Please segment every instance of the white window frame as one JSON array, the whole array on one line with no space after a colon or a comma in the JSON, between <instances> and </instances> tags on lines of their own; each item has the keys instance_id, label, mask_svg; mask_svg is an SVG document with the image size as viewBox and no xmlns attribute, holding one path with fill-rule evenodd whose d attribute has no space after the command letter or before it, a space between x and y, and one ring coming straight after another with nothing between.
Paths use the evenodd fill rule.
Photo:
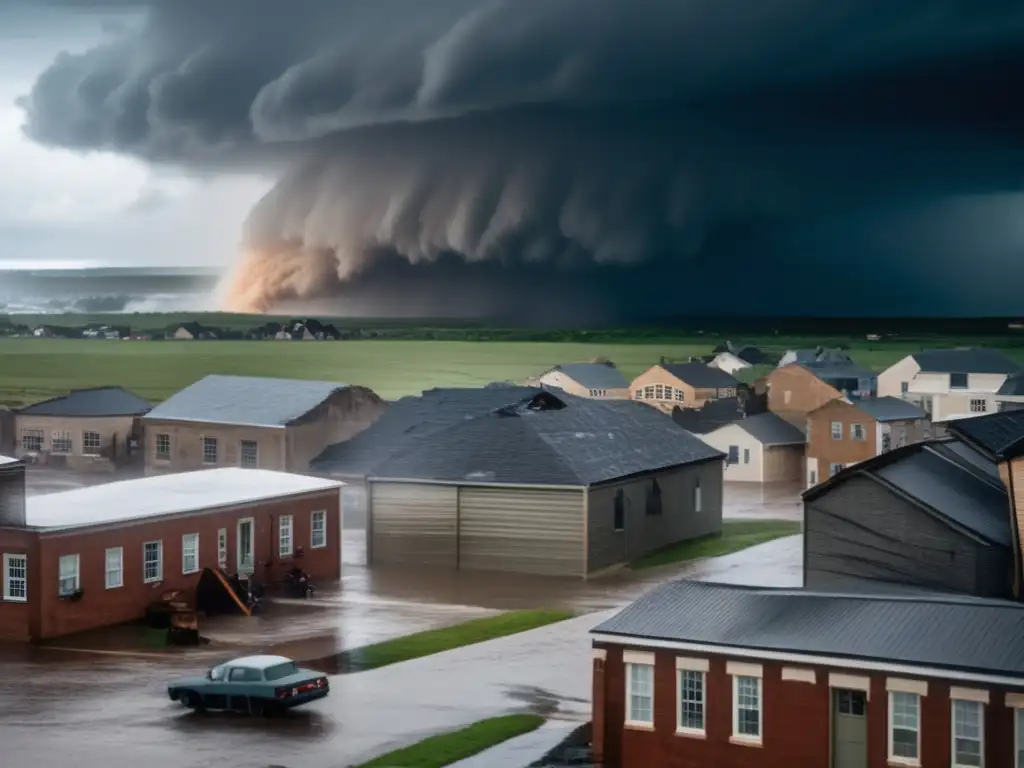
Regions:
<instances>
[{"instance_id":1,"label":"white window frame","mask_svg":"<svg viewBox=\"0 0 1024 768\"><path fill-rule=\"evenodd\" d=\"M239 441L239 466L243 468L258 468L259 464L259 443L255 440L244 439ZM245 460L245 448L246 444L250 444L254 447L255 451L253 455L253 463L247 464Z\"/></svg>"},{"instance_id":2,"label":"white window frame","mask_svg":"<svg viewBox=\"0 0 1024 768\"><path fill-rule=\"evenodd\" d=\"M867 432L863 423L850 423L850 439L853 441L866 441L867 437Z\"/></svg>"},{"instance_id":3,"label":"white window frame","mask_svg":"<svg viewBox=\"0 0 1024 768\"><path fill-rule=\"evenodd\" d=\"M163 570L164 566L163 547L162 540L153 540L142 543L142 569L143 583L155 583L163 580ZM146 572L146 567L147 563L146 556L146 548L150 545L156 545L157 549L157 555L156 566L157 574L153 577L147 577Z\"/></svg>"},{"instance_id":4,"label":"white window frame","mask_svg":"<svg viewBox=\"0 0 1024 768\"><path fill-rule=\"evenodd\" d=\"M58 596L69 596L81 589L80 570L80 556L76 553L60 555L58 559ZM66 590L63 583L72 579L74 582L74 588ZM64 567L68 563L73 563L73 575L65 575L66 572L70 574L72 569Z\"/></svg>"},{"instance_id":5,"label":"white window frame","mask_svg":"<svg viewBox=\"0 0 1024 768\"><path fill-rule=\"evenodd\" d=\"M732 733L729 741L740 744L760 746L763 742L763 716L764 704L762 670L760 665L749 665L730 662L728 672L732 678ZM758 709L758 732L756 736L739 732L740 715L739 698L740 679L754 680L756 684Z\"/></svg>"},{"instance_id":6,"label":"white window frame","mask_svg":"<svg viewBox=\"0 0 1024 768\"><path fill-rule=\"evenodd\" d=\"M200 536L198 532L183 534L182 539L182 574L187 575L196 573L200 571L199 560L199 552ZM188 546L191 541L194 545L191 556L194 560L192 568L187 568Z\"/></svg>"},{"instance_id":7,"label":"white window frame","mask_svg":"<svg viewBox=\"0 0 1024 768\"><path fill-rule=\"evenodd\" d=\"M3 600L9 602L27 602L28 596L28 592L27 588L28 582L28 555L19 553L3 553ZM11 573L11 564L20 561L21 566L24 576L18 577L12 580ZM24 595L14 595L11 588L13 582L15 583L20 582L24 588Z\"/></svg>"},{"instance_id":8,"label":"white window frame","mask_svg":"<svg viewBox=\"0 0 1024 768\"><path fill-rule=\"evenodd\" d=\"M676 658L676 700L677 704L676 733L683 736L706 737L707 721L707 674L709 667L709 662L705 659L680 658ZM682 684L684 677L689 674L699 675L701 683L701 719L703 727L698 729L682 726L683 706Z\"/></svg>"},{"instance_id":9,"label":"white window frame","mask_svg":"<svg viewBox=\"0 0 1024 768\"><path fill-rule=\"evenodd\" d=\"M124 570L123 547L119 546L105 549L104 556L104 575L105 589L114 589L124 587ZM111 555L116 553L117 561L117 567L116 571L112 571L110 565ZM111 573L116 573L116 583L111 580Z\"/></svg>"},{"instance_id":10,"label":"white window frame","mask_svg":"<svg viewBox=\"0 0 1024 768\"><path fill-rule=\"evenodd\" d=\"M102 438L99 432L95 430L82 430L81 437L82 455L87 456L99 456L102 449ZM87 445L87 436L96 436L96 444L94 448Z\"/></svg>"},{"instance_id":11,"label":"white window frame","mask_svg":"<svg viewBox=\"0 0 1024 768\"><path fill-rule=\"evenodd\" d=\"M215 437L201 436L202 465L216 465L219 461L219 440ZM213 448L212 455L212 460L208 459L207 444L212 444Z\"/></svg>"},{"instance_id":12,"label":"white window frame","mask_svg":"<svg viewBox=\"0 0 1024 768\"><path fill-rule=\"evenodd\" d=\"M154 446L154 456L156 460L167 461L171 459L172 452L171 437L170 433L160 433L155 435ZM161 442L166 442L167 449L165 453L161 451ZM161 441L163 437L165 440Z\"/></svg>"},{"instance_id":13,"label":"white window frame","mask_svg":"<svg viewBox=\"0 0 1024 768\"><path fill-rule=\"evenodd\" d=\"M653 654L624 653L626 698L625 709L626 709L625 726L630 727L653 730L654 726L655 686L655 667ZM632 699L634 672L638 667L649 668L651 677L650 706L651 716L649 720L638 720L634 718Z\"/></svg>"},{"instance_id":14,"label":"white window frame","mask_svg":"<svg viewBox=\"0 0 1024 768\"><path fill-rule=\"evenodd\" d=\"M60 455L64 456L73 455L74 451L74 446L73 433L66 430L54 430L51 432L50 447L50 453L54 455Z\"/></svg>"},{"instance_id":15,"label":"white window frame","mask_svg":"<svg viewBox=\"0 0 1024 768\"><path fill-rule=\"evenodd\" d=\"M830 426L831 432L831 440L843 440L843 426L842 422L838 421L832 421Z\"/></svg>"},{"instance_id":16,"label":"white window frame","mask_svg":"<svg viewBox=\"0 0 1024 768\"><path fill-rule=\"evenodd\" d=\"M890 764L910 766L921 766L921 703L922 696L918 693L902 690L890 690L888 691L887 738L887 757ZM910 696L916 699L916 754L916 758L909 758L901 756L895 756L893 752L894 744L893 734L894 728L894 702L896 696Z\"/></svg>"},{"instance_id":17,"label":"white window frame","mask_svg":"<svg viewBox=\"0 0 1024 768\"><path fill-rule=\"evenodd\" d=\"M829 463L829 478L833 477L841 472L845 469L845 465L841 463Z\"/></svg>"},{"instance_id":18,"label":"white window frame","mask_svg":"<svg viewBox=\"0 0 1024 768\"><path fill-rule=\"evenodd\" d=\"M42 452L46 450L45 435L45 431L41 429L20 429L19 442L22 451L33 454ZM30 439L34 447L29 447L25 442ZM38 445L34 445L36 440L38 440Z\"/></svg>"},{"instance_id":19,"label":"white window frame","mask_svg":"<svg viewBox=\"0 0 1024 768\"><path fill-rule=\"evenodd\" d=\"M310 527L310 549L322 548L327 546L327 523L326 510L316 510L311 512ZM322 522L321 528L319 532L322 533L322 539L318 544L316 537L317 532L316 522L319 518Z\"/></svg>"},{"instance_id":20,"label":"white window frame","mask_svg":"<svg viewBox=\"0 0 1024 768\"><path fill-rule=\"evenodd\" d=\"M985 719L986 713L985 702L976 697L962 698L953 695L950 700L950 712L951 764L952 768L982 768L986 765L985 754ZM979 713L979 729L977 741L979 746L980 762L976 767L956 762L957 722L956 712L958 703L976 705Z\"/></svg>"},{"instance_id":21,"label":"white window frame","mask_svg":"<svg viewBox=\"0 0 1024 768\"><path fill-rule=\"evenodd\" d=\"M294 516L290 515L281 515L278 520L278 553L280 557L291 557L294 553Z\"/></svg>"},{"instance_id":22,"label":"white window frame","mask_svg":"<svg viewBox=\"0 0 1024 768\"><path fill-rule=\"evenodd\" d=\"M969 401L969 411L973 413L988 413L988 401L984 398L971 398Z\"/></svg>"}]
</instances>

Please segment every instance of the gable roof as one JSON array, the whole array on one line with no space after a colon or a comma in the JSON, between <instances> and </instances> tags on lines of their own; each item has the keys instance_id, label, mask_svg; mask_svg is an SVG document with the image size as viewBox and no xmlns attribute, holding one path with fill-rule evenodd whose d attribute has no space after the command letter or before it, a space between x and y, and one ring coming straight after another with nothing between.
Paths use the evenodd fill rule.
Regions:
<instances>
[{"instance_id":1,"label":"gable roof","mask_svg":"<svg viewBox=\"0 0 1024 768\"><path fill-rule=\"evenodd\" d=\"M437 393L407 404L403 410L419 419L396 419L379 430L387 415L349 442L361 442L371 460L350 462L374 478L528 485L590 485L639 473L723 457L721 453L675 425L668 416L640 402L584 399L557 391L520 387L498 387L469 399L458 397L431 420L432 407L443 401ZM316 471L339 473L337 458L359 453L360 446L343 444L327 450L310 465ZM403 421L413 421L404 433L395 434ZM374 451L373 438L378 437L381 450ZM490 398L492 406L484 411L483 405ZM401 409L401 400L390 412Z\"/></svg>"},{"instance_id":2,"label":"gable roof","mask_svg":"<svg viewBox=\"0 0 1024 768\"><path fill-rule=\"evenodd\" d=\"M997 460L1009 460L1024 454L1024 410L1011 410L950 421L947 425L948 431L983 451Z\"/></svg>"},{"instance_id":3,"label":"gable roof","mask_svg":"<svg viewBox=\"0 0 1024 768\"><path fill-rule=\"evenodd\" d=\"M630 383L625 377L614 365L603 363L568 363L556 366L548 372L560 371L586 389L628 389Z\"/></svg>"},{"instance_id":4,"label":"gable roof","mask_svg":"<svg viewBox=\"0 0 1024 768\"><path fill-rule=\"evenodd\" d=\"M914 403L891 396L860 398L850 398L848 402L874 419L879 422L917 420L927 418L927 413Z\"/></svg>"},{"instance_id":5,"label":"gable roof","mask_svg":"<svg viewBox=\"0 0 1024 768\"><path fill-rule=\"evenodd\" d=\"M194 422L269 427L284 427L308 413L337 392L347 389L349 385L336 382L221 375L209 375L176 393L148 413L144 418L150 420Z\"/></svg>"},{"instance_id":6,"label":"gable roof","mask_svg":"<svg viewBox=\"0 0 1024 768\"><path fill-rule=\"evenodd\" d=\"M969 671L979 674L1024 675L1024 606L1008 601L916 591L864 594L730 585L678 580L662 584L592 630L596 635L679 642L756 651L784 652Z\"/></svg>"},{"instance_id":7,"label":"gable roof","mask_svg":"<svg viewBox=\"0 0 1024 768\"><path fill-rule=\"evenodd\" d=\"M804 432L772 412L766 412L736 421L734 425L739 427L765 446L803 444L807 441Z\"/></svg>"},{"instance_id":8,"label":"gable roof","mask_svg":"<svg viewBox=\"0 0 1024 768\"><path fill-rule=\"evenodd\" d=\"M734 388L738 387L738 381L726 372L719 369L712 368L700 363L661 363L660 367L679 380L696 388Z\"/></svg>"},{"instance_id":9,"label":"gable roof","mask_svg":"<svg viewBox=\"0 0 1024 768\"><path fill-rule=\"evenodd\" d=\"M920 367L922 372L994 374L1008 374L1020 371L1022 367L999 350L985 348L956 348L952 349L940 349L922 350L911 355Z\"/></svg>"},{"instance_id":10,"label":"gable roof","mask_svg":"<svg viewBox=\"0 0 1024 768\"><path fill-rule=\"evenodd\" d=\"M742 420L745 416L744 405L738 397L732 397L706 401L701 408L686 408L674 407L672 413L672 419L680 427L696 434L706 434L717 429Z\"/></svg>"},{"instance_id":11,"label":"gable roof","mask_svg":"<svg viewBox=\"0 0 1024 768\"><path fill-rule=\"evenodd\" d=\"M970 446L954 438L942 438L915 443L894 449L862 462L852 465L803 493L804 503L812 501L853 477L866 477L889 489L945 524L987 542L1008 547L1013 546L1007 494L994 463Z\"/></svg>"},{"instance_id":12,"label":"gable roof","mask_svg":"<svg viewBox=\"0 0 1024 768\"><path fill-rule=\"evenodd\" d=\"M1014 396L1020 396L1024 395L1024 373L1015 373L1008 376L998 391L997 395Z\"/></svg>"},{"instance_id":13,"label":"gable roof","mask_svg":"<svg viewBox=\"0 0 1024 768\"><path fill-rule=\"evenodd\" d=\"M67 417L98 417L138 415L145 414L152 408L152 404L135 394L120 387L113 386L73 390L68 394L16 409L16 413L26 415Z\"/></svg>"}]
</instances>

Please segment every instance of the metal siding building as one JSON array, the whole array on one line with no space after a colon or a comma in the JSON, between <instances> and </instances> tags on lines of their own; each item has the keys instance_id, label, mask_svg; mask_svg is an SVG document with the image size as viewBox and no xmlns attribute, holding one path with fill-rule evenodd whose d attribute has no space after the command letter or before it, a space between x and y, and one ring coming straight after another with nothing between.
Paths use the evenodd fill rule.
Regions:
<instances>
[{"instance_id":1,"label":"metal siding building","mask_svg":"<svg viewBox=\"0 0 1024 768\"><path fill-rule=\"evenodd\" d=\"M987 597L1012 597L1013 561L1009 501L994 464L960 441L934 440L897 449L850 468L805 493L804 586L815 589L841 588L871 582L886 582Z\"/></svg>"},{"instance_id":2,"label":"metal siding building","mask_svg":"<svg viewBox=\"0 0 1024 768\"><path fill-rule=\"evenodd\" d=\"M438 391L397 403L382 421L337 453L332 448L312 465L316 471L350 478L361 468L367 479L368 559L371 563L408 563L581 578L675 542L721 531L722 454L675 425L666 415L629 401L599 401L529 388L507 387L479 390L466 398L466 409L457 408L458 396ZM441 406L431 410L430 399Z\"/></svg>"}]
</instances>

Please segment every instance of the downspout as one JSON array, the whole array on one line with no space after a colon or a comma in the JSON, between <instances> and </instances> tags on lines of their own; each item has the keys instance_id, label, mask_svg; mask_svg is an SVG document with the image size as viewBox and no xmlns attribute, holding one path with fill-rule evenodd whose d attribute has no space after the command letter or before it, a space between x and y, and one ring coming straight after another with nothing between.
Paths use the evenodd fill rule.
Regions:
<instances>
[{"instance_id":1,"label":"downspout","mask_svg":"<svg viewBox=\"0 0 1024 768\"><path fill-rule=\"evenodd\" d=\"M1022 568L1022 556L1020 534L1017 513L1017 504L1015 494L1015 486L1012 460L1006 462L1008 478L1008 487L1010 499L1011 523L1011 535L1013 544L1014 556L1013 596L1016 601L1020 599Z\"/></svg>"}]
</instances>

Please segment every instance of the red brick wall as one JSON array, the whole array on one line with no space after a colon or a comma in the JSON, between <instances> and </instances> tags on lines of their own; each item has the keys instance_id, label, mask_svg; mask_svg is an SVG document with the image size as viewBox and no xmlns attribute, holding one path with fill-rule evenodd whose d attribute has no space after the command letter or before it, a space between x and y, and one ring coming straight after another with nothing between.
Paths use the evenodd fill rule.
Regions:
<instances>
[{"instance_id":1,"label":"red brick wall","mask_svg":"<svg viewBox=\"0 0 1024 768\"><path fill-rule=\"evenodd\" d=\"M33 622L32 605L27 602L9 602L2 599L6 574L0 571L0 641L25 641L31 638L33 631ZM39 559L37 555L38 539L35 533L26 529L0 528L0 570L3 566L3 554L19 554L28 556L28 593L31 598L31 585L33 578L33 569L37 564Z\"/></svg>"},{"instance_id":2,"label":"red brick wall","mask_svg":"<svg viewBox=\"0 0 1024 768\"><path fill-rule=\"evenodd\" d=\"M743 660L762 664L762 747L729 743L732 732L732 682L726 671L727 657L687 653L679 655L708 658L710 664L706 679L706 739L677 735L676 653L658 650L655 655L654 730L641 730L624 726L626 683L621 647L603 646L607 655L602 664L603 690L594 690L594 744L602 750L608 768L777 768L828 768L830 761L830 704L829 671L871 678L868 718L868 767L885 768L888 764L888 696L885 675L791 664L785 666L814 669L817 683L782 680L780 663ZM950 684L939 680L928 680L928 694L921 699L922 765L939 767L951 764L951 717ZM991 703L986 706L986 766L1013 766L1014 712L1004 706L1006 689L965 682L964 687L989 690Z\"/></svg>"},{"instance_id":3,"label":"red brick wall","mask_svg":"<svg viewBox=\"0 0 1024 768\"><path fill-rule=\"evenodd\" d=\"M255 581L266 584L282 580L288 569L299 564L314 580L323 583L340 578L340 495L338 489L268 503L90 531L41 535L38 555L34 560L40 565L29 585L30 600L39 612L39 625L35 639L46 639L141 618L147 606L168 589L193 589L202 573L182 575L182 535L199 533L199 568L217 567L217 530L228 529L228 572L237 570L237 520L254 518ZM80 580L83 596L78 602L58 598L59 557L78 553ZM157 540L163 541L163 582L143 583L143 543ZM293 514L294 547L304 549L302 557L278 557L278 522L280 515ZM105 549L123 546L123 587L105 589ZM310 549L311 514L319 509L327 512L327 547Z\"/></svg>"}]
</instances>

